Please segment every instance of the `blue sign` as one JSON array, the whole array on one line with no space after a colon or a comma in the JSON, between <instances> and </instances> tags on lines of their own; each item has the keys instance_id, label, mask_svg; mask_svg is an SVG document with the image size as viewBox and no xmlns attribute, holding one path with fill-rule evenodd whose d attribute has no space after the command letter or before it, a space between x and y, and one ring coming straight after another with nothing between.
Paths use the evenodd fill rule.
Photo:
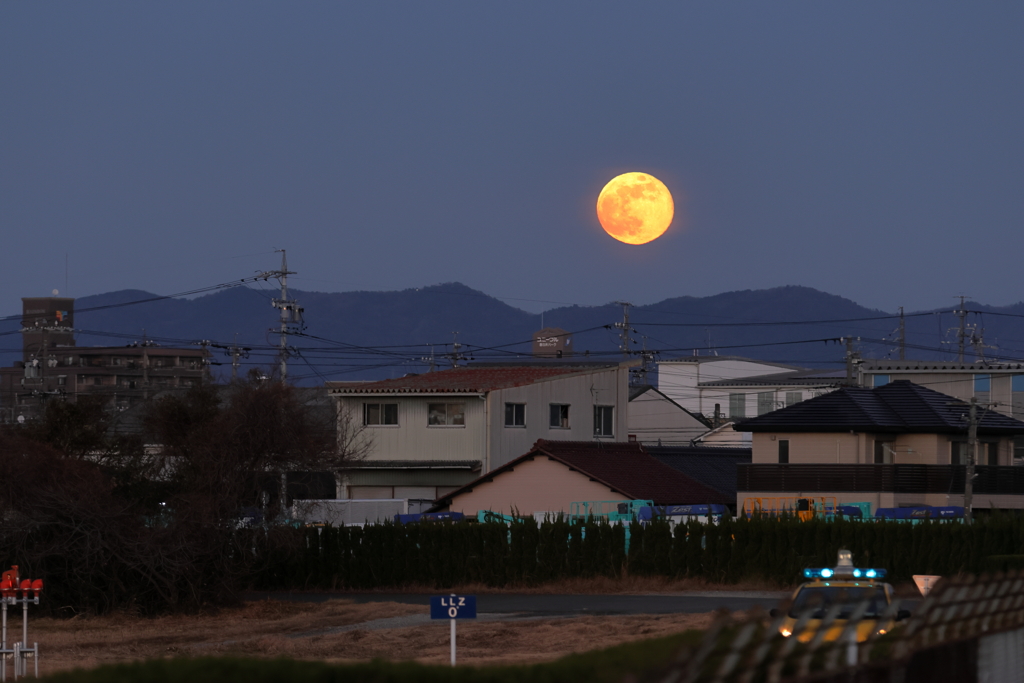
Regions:
<instances>
[{"instance_id":1,"label":"blue sign","mask_svg":"<svg viewBox=\"0 0 1024 683\"><path fill-rule=\"evenodd\" d=\"M462 596L452 595L450 596L437 596L431 597L431 619L475 619L477 615L476 610L476 596Z\"/></svg>"}]
</instances>

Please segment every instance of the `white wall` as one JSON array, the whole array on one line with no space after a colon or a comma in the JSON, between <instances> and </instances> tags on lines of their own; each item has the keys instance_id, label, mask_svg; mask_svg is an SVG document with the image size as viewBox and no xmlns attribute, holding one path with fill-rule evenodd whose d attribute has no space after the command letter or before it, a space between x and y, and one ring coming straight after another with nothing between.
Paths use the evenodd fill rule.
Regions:
<instances>
[{"instance_id":1,"label":"white wall","mask_svg":"<svg viewBox=\"0 0 1024 683\"><path fill-rule=\"evenodd\" d=\"M785 372L794 369L788 366L741 359L703 359L697 360L689 360L665 361L658 364L658 389L677 403L688 410L705 415L713 415L715 402L721 403L721 399L706 399L698 389L698 384L703 382L754 377ZM728 391L725 391L726 398L722 408L723 413L728 412ZM754 400L754 409L756 412L756 394Z\"/></svg>"},{"instance_id":2,"label":"white wall","mask_svg":"<svg viewBox=\"0 0 1024 683\"><path fill-rule=\"evenodd\" d=\"M482 460L486 449L485 398L477 394L458 395L400 396L387 395L375 396L339 396L340 410L350 410L355 424L362 425L363 403L398 403L398 425L368 425L363 428L363 437L370 440L373 445L366 459L415 460ZM428 407L429 403L463 403L465 407L465 426L428 426Z\"/></svg>"},{"instance_id":3,"label":"white wall","mask_svg":"<svg viewBox=\"0 0 1024 683\"><path fill-rule=\"evenodd\" d=\"M364 427L364 436L373 442L367 460L479 460L488 471L528 452L538 439L594 441L594 405L612 406L614 410L614 434L608 441L626 441L628 431L628 368L624 366L555 377L523 386L491 391L486 396L472 395L373 396L338 394L339 410L350 410L355 424L362 425L363 403L398 403L398 426L374 425ZM465 402L465 427L427 426L428 404L436 402ZM505 402L526 404L526 427L504 427ZM550 428L550 404L565 404L569 406L569 429Z\"/></svg>"},{"instance_id":4,"label":"white wall","mask_svg":"<svg viewBox=\"0 0 1024 683\"><path fill-rule=\"evenodd\" d=\"M626 441L628 428L628 369L623 367L606 369L567 377L557 377L524 386L495 390L488 395L489 422L491 426L489 462L484 464L487 470L494 469L528 452L538 439L583 441L594 441L594 405L613 406L615 424L613 436L602 440ZM505 403L525 403L526 427L504 427ZM550 404L569 404L569 429L550 427Z\"/></svg>"},{"instance_id":5,"label":"white wall","mask_svg":"<svg viewBox=\"0 0 1024 683\"><path fill-rule=\"evenodd\" d=\"M699 437L708 431L706 426L675 403L657 391L650 389L629 402L628 433L635 436L639 442L687 442Z\"/></svg>"}]
</instances>

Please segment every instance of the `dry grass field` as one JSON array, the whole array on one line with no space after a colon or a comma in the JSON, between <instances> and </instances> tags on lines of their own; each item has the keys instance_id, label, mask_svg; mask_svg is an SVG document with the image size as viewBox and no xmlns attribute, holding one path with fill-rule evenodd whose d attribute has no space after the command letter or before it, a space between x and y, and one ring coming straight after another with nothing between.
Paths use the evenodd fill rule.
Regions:
<instances>
[{"instance_id":1,"label":"dry grass field","mask_svg":"<svg viewBox=\"0 0 1024 683\"><path fill-rule=\"evenodd\" d=\"M449 660L449 623L428 621L428 607L395 603L358 604L343 598L322 603L262 601L206 614L142 618L129 615L85 616L70 619L30 618L29 641L40 642L40 673L147 659L183 656L227 655L261 657L286 657L334 662L367 661L376 658L443 664ZM714 614L685 614L464 621L459 624L458 649L460 664L533 663L553 660L567 654L612 646L623 642L707 627ZM8 624L15 634L20 635L21 621L17 617Z\"/></svg>"}]
</instances>

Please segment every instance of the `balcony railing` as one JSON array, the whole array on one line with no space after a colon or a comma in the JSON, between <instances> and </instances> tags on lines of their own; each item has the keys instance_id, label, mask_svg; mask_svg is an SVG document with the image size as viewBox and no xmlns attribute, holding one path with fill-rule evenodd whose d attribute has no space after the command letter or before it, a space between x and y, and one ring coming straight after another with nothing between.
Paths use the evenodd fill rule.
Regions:
<instances>
[{"instance_id":1,"label":"balcony railing","mask_svg":"<svg viewBox=\"0 0 1024 683\"><path fill-rule=\"evenodd\" d=\"M905 493L964 493L966 466L897 464L891 465L771 464L740 464L737 473L737 491L780 492L882 492ZM1024 467L996 466L977 466L974 487L974 494L1003 494L1024 495Z\"/></svg>"}]
</instances>

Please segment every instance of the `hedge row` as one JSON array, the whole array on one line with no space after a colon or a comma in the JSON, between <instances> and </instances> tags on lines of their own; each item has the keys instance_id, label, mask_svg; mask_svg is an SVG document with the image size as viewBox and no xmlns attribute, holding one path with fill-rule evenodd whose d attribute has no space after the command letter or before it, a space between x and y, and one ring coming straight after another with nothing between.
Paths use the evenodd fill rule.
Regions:
<instances>
[{"instance_id":1,"label":"hedge row","mask_svg":"<svg viewBox=\"0 0 1024 683\"><path fill-rule=\"evenodd\" d=\"M667 522L630 525L627 554L625 527L597 520L571 524L562 518L537 525L532 519L517 520L510 524L465 522L401 525L389 523L362 527L296 529L291 543L276 543L264 552L252 587L260 589L372 589L417 584L441 588L471 583L499 586L530 585L554 580L583 577L635 575L699 578L726 584L755 578L788 586L798 579L804 567L834 566L838 549L850 548L858 566L885 567L890 581L909 581L913 574L953 575L961 572L978 573L1002 568L1006 557L1024 554L1024 517L995 515L978 520L972 525L942 523L861 522L762 518L727 520L715 525L692 522L671 528Z\"/></svg>"}]
</instances>

